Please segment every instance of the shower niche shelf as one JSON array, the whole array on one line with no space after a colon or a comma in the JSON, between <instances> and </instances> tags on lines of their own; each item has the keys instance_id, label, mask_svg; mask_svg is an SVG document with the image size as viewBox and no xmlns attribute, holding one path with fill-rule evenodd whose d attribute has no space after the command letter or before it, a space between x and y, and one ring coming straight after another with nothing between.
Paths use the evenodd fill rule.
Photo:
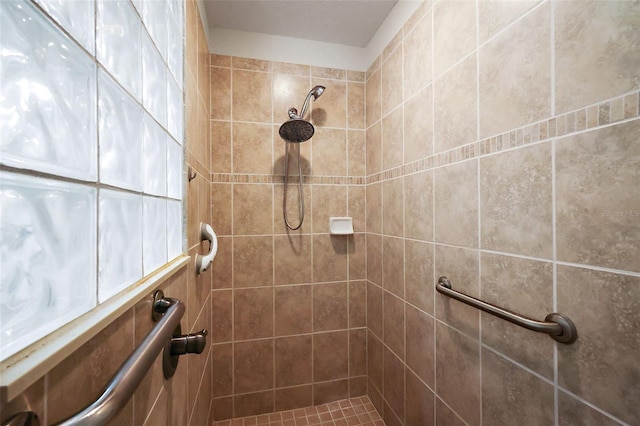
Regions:
<instances>
[{"instance_id":1,"label":"shower niche shelf","mask_svg":"<svg viewBox=\"0 0 640 426\"><path fill-rule=\"evenodd\" d=\"M329 223L330 225L330 235L351 235L354 233L353 226L353 222L351 217L330 217Z\"/></svg>"}]
</instances>

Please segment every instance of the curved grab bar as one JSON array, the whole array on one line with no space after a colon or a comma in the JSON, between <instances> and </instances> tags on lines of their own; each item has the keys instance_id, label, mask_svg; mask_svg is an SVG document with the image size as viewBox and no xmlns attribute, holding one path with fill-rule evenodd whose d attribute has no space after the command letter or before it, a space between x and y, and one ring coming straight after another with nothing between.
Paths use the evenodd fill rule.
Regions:
<instances>
[{"instance_id":1,"label":"curved grab bar","mask_svg":"<svg viewBox=\"0 0 640 426\"><path fill-rule=\"evenodd\" d=\"M218 247L218 242L217 237L215 233L210 225L203 222L200 223L200 237L202 242L206 240L210 242L210 249L208 254L204 255L197 254L195 257L196 265L196 270L197 274L201 274L206 271L213 260L217 253Z\"/></svg>"},{"instance_id":2,"label":"curved grab bar","mask_svg":"<svg viewBox=\"0 0 640 426\"><path fill-rule=\"evenodd\" d=\"M185 305L180 300L169 298L161 298L154 303L154 312L165 312L162 317L136 349L122 365L115 375L110 380L101 396L94 402L79 412L57 424L59 426L86 425L102 425L114 418L130 399L154 362L158 354L167 344L172 339L174 331L179 324L185 310Z\"/></svg>"},{"instance_id":3,"label":"curved grab bar","mask_svg":"<svg viewBox=\"0 0 640 426\"><path fill-rule=\"evenodd\" d=\"M558 313L552 313L546 316L545 321L540 321L525 317L518 314L456 291L452 289L451 281L446 276L441 276L436 286L436 290L441 293L473 307L503 319L524 328L534 331L547 334L552 338L560 343L571 344L577 339L577 329L571 320L567 317Z\"/></svg>"}]
</instances>

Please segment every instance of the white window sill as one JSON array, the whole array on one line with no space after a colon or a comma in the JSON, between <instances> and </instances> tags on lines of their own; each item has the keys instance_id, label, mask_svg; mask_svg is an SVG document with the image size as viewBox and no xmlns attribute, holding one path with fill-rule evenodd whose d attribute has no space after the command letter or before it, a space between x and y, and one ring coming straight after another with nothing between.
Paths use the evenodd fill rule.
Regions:
<instances>
[{"instance_id":1,"label":"white window sill","mask_svg":"<svg viewBox=\"0 0 640 426\"><path fill-rule=\"evenodd\" d=\"M167 280L188 263L191 258L184 255L177 258L113 298L97 306L96 308L57 330L51 334L0 363L0 405L12 400L43 376L56 365L74 352L96 335L109 324L128 310Z\"/></svg>"}]
</instances>

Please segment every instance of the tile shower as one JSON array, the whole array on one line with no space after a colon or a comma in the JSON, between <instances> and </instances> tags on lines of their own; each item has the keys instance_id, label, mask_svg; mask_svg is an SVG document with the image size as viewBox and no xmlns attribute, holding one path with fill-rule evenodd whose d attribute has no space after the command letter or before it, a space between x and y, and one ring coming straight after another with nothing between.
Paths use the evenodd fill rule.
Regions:
<instances>
[{"instance_id":1,"label":"tile shower","mask_svg":"<svg viewBox=\"0 0 640 426\"><path fill-rule=\"evenodd\" d=\"M638 172L640 42L637 37L640 9L637 2L488 2L424 2L365 73L210 54L195 1L185 2L185 157L197 177L186 185L187 254L207 250L198 243L197 223L210 220L220 237L220 250L211 271L197 277L189 264L164 285L164 292L187 301L186 329L210 328L210 344L202 357L189 358L170 382L160 379L158 363L114 424L206 425L233 418L228 424L264 421L271 412L284 424L298 413L310 425L305 406L367 395L387 425L474 424L596 425L637 424L639 395L634 354L640 352L638 301L640 297ZM51 424L84 403L102 386L136 342L151 327L145 298L0 411L29 404ZM284 147L276 132L291 107L316 83L328 89L311 107L316 136L302 147L307 217L301 230L287 234L281 213ZM446 298L433 290L438 276L447 275L458 290L538 319L555 310L571 317L578 327L579 341L566 347ZM329 237L328 216L354 216L354 237ZM296 202L289 202L294 218Z\"/></svg>"}]
</instances>

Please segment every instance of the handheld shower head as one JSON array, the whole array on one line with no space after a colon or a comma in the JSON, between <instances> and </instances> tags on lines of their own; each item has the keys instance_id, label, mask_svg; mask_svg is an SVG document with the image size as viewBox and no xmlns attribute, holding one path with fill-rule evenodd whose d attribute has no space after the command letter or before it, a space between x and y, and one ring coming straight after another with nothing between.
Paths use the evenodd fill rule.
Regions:
<instances>
[{"instance_id":1,"label":"handheld shower head","mask_svg":"<svg viewBox=\"0 0 640 426\"><path fill-rule=\"evenodd\" d=\"M323 93L326 87L318 85L311 89L306 98L305 99L302 109L301 113L298 117L298 118L302 118L305 116L311 97L313 97L314 101L318 99Z\"/></svg>"}]
</instances>

